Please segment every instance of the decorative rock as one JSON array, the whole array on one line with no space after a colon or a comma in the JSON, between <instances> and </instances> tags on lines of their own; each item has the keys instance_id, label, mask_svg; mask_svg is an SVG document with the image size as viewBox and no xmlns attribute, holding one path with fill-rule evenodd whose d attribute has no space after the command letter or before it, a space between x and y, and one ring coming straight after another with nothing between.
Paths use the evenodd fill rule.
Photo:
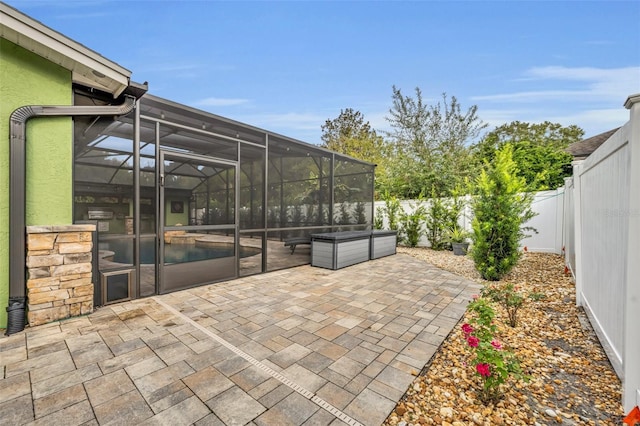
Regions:
<instances>
[{"instance_id":1,"label":"decorative rock","mask_svg":"<svg viewBox=\"0 0 640 426\"><path fill-rule=\"evenodd\" d=\"M92 279L92 274L91 272L87 272L85 273L72 274L68 275L60 276L60 280L61 282L86 278Z\"/></svg>"},{"instance_id":2,"label":"decorative rock","mask_svg":"<svg viewBox=\"0 0 640 426\"><path fill-rule=\"evenodd\" d=\"M92 265L89 263L83 263L81 264L75 264L55 266L52 271L52 276L68 275L84 273L90 273L92 269Z\"/></svg>"},{"instance_id":3,"label":"decorative rock","mask_svg":"<svg viewBox=\"0 0 640 426\"><path fill-rule=\"evenodd\" d=\"M73 289L73 297L88 296L93 296L94 292L94 289L93 284L88 284L90 285L86 285L75 287Z\"/></svg>"},{"instance_id":4,"label":"decorative rock","mask_svg":"<svg viewBox=\"0 0 640 426\"><path fill-rule=\"evenodd\" d=\"M82 315L92 313L93 311L93 300L91 300L89 301L81 302L80 307L81 305L81 313Z\"/></svg>"},{"instance_id":5,"label":"decorative rock","mask_svg":"<svg viewBox=\"0 0 640 426\"><path fill-rule=\"evenodd\" d=\"M32 279L27 280L27 289L43 288L47 288L58 287L60 283L60 279L51 277L46 277L42 278Z\"/></svg>"},{"instance_id":6,"label":"decorative rock","mask_svg":"<svg viewBox=\"0 0 640 426\"><path fill-rule=\"evenodd\" d=\"M94 289L91 279L92 274L91 251L93 245L91 232L96 228L92 225L58 225L54 226L27 226L27 241L28 249L26 263L28 268L27 293L28 314L27 318L31 326L38 325L78 315L86 314L93 311L93 297Z\"/></svg>"},{"instance_id":7,"label":"decorative rock","mask_svg":"<svg viewBox=\"0 0 640 426\"><path fill-rule=\"evenodd\" d=\"M440 410L440 414L442 417L449 418L453 418L453 409L450 407L441 407Z\"/></svg>"},{"instance_id":8,"label":"decorative rock","mask_svg":"<svg viewBox=\"0 0 640 426\"><path fill-rule=\"evenodd\" d=\"M67 306L60 306L47 309L33 311L29 308L28 317L28 321L31 326L44 324L50 322L69 317L69 311Z\"/></svg>"},{"instance_id":9,"label":"decorative rock","mask_svg":"<svg viewBox=\"0 0 640 426\"><path fill-rule=\"evenodd\" d=\"M546 409L545 412L546 415L553 418L557 417L557 415L555 411L551 409Z\"/></svg>"},{"instance_id":10,"label":"decorative rock","mask_svg":"<svg viewBox=\"0 0 640 426\"><path fill-rule=\"evenodd\" d=\"M29 268L38 268L42 267L49 266L63 265L64 261L64 256L57 254L47 254L49 255L37 256L28 256L26 266Z\"/></svg>"},{"instance_id":11,"label":"decorative rock","mask_svg":"<svg viewBox=\"0 0 640 426\"><path fill-rule=\"evenodd\" d=\"M88 295L75 297L71 297L65 300L64 303L69 305L71 304L85 302L92 301L93 299L93 294Z\"/></svg>"},{"instance_id":12,"label":"decorative rock","mask_svg":"<svg viewBox=\"0 0 640 426\"><path fill-rule=\"evenodd\" d=\"M82 278L70 280L64 281L66 280L60 279L60 288L74 288L83 286L92 285L92 282L90 278L86 277L87 278Z\"/></svg>"},{"instance_id":13,"label":"decorative rock","mask_svg":"<svg viewBox=\"0 0 640 426\"><path fill-rule=\"evenodd\" d=\"M46 233L42 234L34 234L28 235L26 243L28 250L51 250L53 249L56 238L57 235L52 233Z\"/></svg>"},{"instance_id":14,"label":"decorative rock","mask_svg":"<svg viewBox=\"0 0 640 426\"><path fill-rule=\"evenodd\" d=\"M70 232L66 233L59 234L56 240L57 243L82 242L91 242L91 232Z\"/></svg>"},{"instance_id":15,"label":"decorative rock","mask_svg":"<svg viewBox=\"0 0 640 426\"><path fill-rule=\"evenodd\" d=\"M472 421L477 425L482 425L484 424L484 420L481 414L479 413L474 413L472 417Z\"/></svg>"},{"instance_id":16,"label":"decorative rock","mask_svg":"<svg viewBox=\"0 0 640 426\"><path fill-rule=\"evenodd\" d=\"M65 254L64 257L64 264L90 263L92 259L92 256L90 252L86 253L79 253Z\"/></svg>"},{"instance_id":17,"label":"decorative rock","mask_svg":"<svg viewBox=\"0 0 640 426\"><path fill-rule=\"evenodd\" d=\"M60 254L77 253L87 253L91 251L92 247L92 242L82 242L80 243L62 243L58 245L58 250Z\"/></svg>"},{"instance_id":18,"label":"decorative rock","mask_svg":"<svg viewBox=\"0 0 640 426\"><path fill-rule=\"evenodd\" d=\"M69 298L69 292L65 289L60 290L56 290L43 292L33 293L29 293L29 305L33 305L67 299Z\"/></svg>"},{"instance_id":19,"label":"decorative rock","mask_svg":"<svg viewBox=\"0 0 640 426\"><path fill-rule=\"evenodd\" d=\"M37 268L32 268L28 269L28 279L35 279L39 278L50 277L50 268L48 267L39 267Z\"/></svg>"}]
</instances>

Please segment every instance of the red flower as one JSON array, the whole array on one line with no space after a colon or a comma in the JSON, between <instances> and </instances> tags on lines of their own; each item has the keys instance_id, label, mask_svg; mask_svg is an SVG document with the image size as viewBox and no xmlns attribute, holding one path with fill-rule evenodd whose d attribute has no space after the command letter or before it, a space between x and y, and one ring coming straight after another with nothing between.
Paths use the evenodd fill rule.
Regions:
<instances>
[{"instance_id":1,"label":"red flower","mask_svg":"<svg viewBox=\"0 0 640 426\"><path fill-rule=\"evenodd\" d=\"M474 330L472 326L471 326L467 323L466 323L462 325L462 331L467 335L473 332Z\"/></svg>"},{"instance_id":2,"label":"red flower","mask_svg":"<svg viewBox=\"0 0 640 426\"><path fill-rule=\"evenodd\" d=\"M479 340L477 337L473 336L469 336L467 339L469 346L474 347L474 348L478 346L479 342Z\"/></svg>"},{"instance_id":3,"label":"red flower","mask_svg":"<svg viewBox=\"0 0 640 426\"><path fill-rule=\"evenodd\" d=\"M476 365L476 369L479 374L484 377L488 377L491 375L490 368L489 364L485 363L481 363Z\"/></svg>"},{"instance_id":4,"label":"red flower","mask_svg":"<svg viewBox=\"0 0 640 426\"><path fill-rule=\"evenodd\" d=\"M500 342L496 340L492 340L491 343L491 345L497 350L501 350L502 348L502 346Z\"/></svg>"}]
</instances>

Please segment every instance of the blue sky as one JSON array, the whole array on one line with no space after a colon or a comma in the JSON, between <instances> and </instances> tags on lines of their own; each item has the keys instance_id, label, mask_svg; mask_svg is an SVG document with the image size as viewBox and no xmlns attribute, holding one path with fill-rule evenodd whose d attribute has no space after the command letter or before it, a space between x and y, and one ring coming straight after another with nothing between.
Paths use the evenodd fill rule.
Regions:
<instances>
[{"instance_id":1,"label":"blue sky","mask_svg":"<svg viewBox=\"0 0 640 426\"><path fill-rule=\"evenodd\" d=\"M338 116L341 109L351 108L361 111L374 128L385 131L393 84L409 96L419 86L428 101L437 102L443 92L457 97L464 109L477 104L479 117L492 127L515 120L530 122L550 121L581 126L589 137L624 124L630 117L622 105L628 96L640 92L640 1L437 1L322 1L253 2L187 1L66 1L8 0L8 4L134 72L133 81L148 82L152 94L313 143L320 143L321 124Z\"/></svg>"}]
</instances>

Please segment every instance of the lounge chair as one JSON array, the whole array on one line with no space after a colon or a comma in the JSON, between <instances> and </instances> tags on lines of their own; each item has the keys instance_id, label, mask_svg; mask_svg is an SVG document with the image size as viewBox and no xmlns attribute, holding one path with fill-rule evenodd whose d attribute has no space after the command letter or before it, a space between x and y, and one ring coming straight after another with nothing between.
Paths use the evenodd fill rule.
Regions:
<instances>
[{"instance_id":1,"label":"lounge chair","mask_svg":"<svg viewBox=\"0 0 640 426\"><path fill-rule=\"evenodd\" d=\"M290 247L291 253L289 254L294 254L296 246L299 245L310 245L311 243L311 239L308 235L307 237L294 237L285 239L284 244L285 247Z\"/></svg>"}]
</instances>

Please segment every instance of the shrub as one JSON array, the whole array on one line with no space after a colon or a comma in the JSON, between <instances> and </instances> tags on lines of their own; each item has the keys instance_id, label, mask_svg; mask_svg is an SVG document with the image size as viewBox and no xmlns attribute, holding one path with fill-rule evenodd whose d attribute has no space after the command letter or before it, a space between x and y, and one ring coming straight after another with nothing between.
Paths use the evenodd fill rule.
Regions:
<instances>
[{"instance_id":1,"label":"shrub","mask_svg":"<svg viewBox=\"0 0 640 426\"><path fill-rule=\"evenodd\" d=\"M424 233L424 223L426 216L426 211L421 201L419 201L415 204L410 204L411 213L407 213L403 211L400 214L400 232L403 242L410 247L416 247L420 239Z\"/></svg>"},{"instance_id":2,"label":"shrub","mask_svg":"<svg viewBox=\"0 0 640 426\"><path fill-rule=\"evenodd\" d=\"M387 217L389 228L389 230L398 230L398 222L401 208L400 201L395 197L385 193L385 195L383 196L385 204L384 211Z\"/></svg>"},{"instance_id":3,"label":"shrub","mask_svg":"<svg viewBox=\"0 0 640 426\"><path fill-rule=\"evenodd\" d=\"M476 182L476 196L472 202L472 208L475 216L472 222L474 245L471 252L476 268L484 279L494 281L498 280L511 270L520 257L519 243L526 236L525 231L534 229L522 226L535 215L530 208L533 195L526 192L527 188L524 179L516 176L516 166L512 158L512 146L508 144L496 153L494 164L486 164Z\"/></svg>"},{"instance_id":4,"label":"shrub","mask_svg":"<svg viewBox=\"0 0 640 426\"><path fill-rule=\"evenodd\" d=\"M377 207L376 212L374 219L374 229L378 229L379 230L383 229L384 217L384 211L382 207Z\"/></svg>"},{"instance_id":5,"label":"shrub","mask_svg":"<svg viewBox=\"0 0 640 426\"><path fill-rule=\"evenodd\" d=\"M366 206L364 202L357 202L353 213L353 218L355 223L358 224L364 224L367 222L366 213Z\"/></svg>"},{"instance_id":6,"label":"shrub","mask_svg":"<svg viewBox=\"0 0 640 426\"><path fill-rule=\"evenodd\" d=\"M465 199L459 195L463 192L460 187L457 187L452 191L451 196L446 204L445 223L445 230L460 229L459 220L463 213L465 205Z\"/></svg>"},{"instance_id":7,"label":"shrub","mask_svg":"<svg viewBox=\"0 0 640 426\"><path fill-rule=\"evenodd\" d=\"M303 210L301 205L297 204L293 206L293 210L289 215L289 220L291 224L291 226L296 227L301 226L302 223L306 220L306 216L304 215Z\"/></svg>"},{"instance_id":8,"label":"shrub","mask_svg":"<svg viewBox=\"0 0 640 426\"><path fill-rule=\"evenodd\" d=\"M349 205L347 202L343 202L340 204L339 211L339 216L336 217L336 222L340 225L346 225L351 223L351 216L349 212Z\"/></svg>"},{"instance_id":9,"label":"shrub","mask_svg":"<svg viewBox=\"0 0 640 426\"><path fill-rule=\"evenodd\" d=\"M501 386L512 376L517 379L528 381L528 377L524 376L520 367L519 361L515 355L505 347L495 337L497 328L494 324L495 312L487 300L482 298L478 298L469 304L468 308L472 315L469 324L464 324L462 328L467 345L473 351L473 358L471 362L475 374L480 377L482 384L482 389L480 393L480 399L486 404L496 402L502 395Z\"/></svg>"},{"instance_id":10,"label":"shrub","mask_svg":"<svg viewBox=\"0 0 640 426\"><path fill-rule=\"evenodd\" d=\"M461 233L465 231L459 227L459 220L464 208L465 203L464 199L460 196L461 189L457 188L452 191L451 197L447 199L436 197L433 189L429 207L426 216L427 237L430 243L432 249L437 250L451 249L451 242L450 237L452 232L457 233Z\"/></svg>"},{"instance_id":11,"label":"shrub","mask_svg":"<svg viewBox=\"0 0 640 426\"><path fill-rule=\"evenodd\" d=\"M505 309L508 317L507 324L512 327L516 327L517 323L517 315L518 311L523 305L527 297L512 283L503 283L505 284L493 285L487 285L482 290L482 295L499 304ZM537 301L542 299L546 296L542 293L532 292L527 296L532 300Z\"/></svg>"},{"instance_id":12,"label":"shrub","mask_svg":"<svg viewBox=\"0 0 640 426\"><path fill-rule=\"evenodd\" d=\"M448 247L445 238L445 231L448 227L448 222L447 207L442 199L436 196L433 188L429 206L426 212L426 225L427 231L426 235L432 249L437 250L443 250Z\"/></svg>"}]
</instances>

